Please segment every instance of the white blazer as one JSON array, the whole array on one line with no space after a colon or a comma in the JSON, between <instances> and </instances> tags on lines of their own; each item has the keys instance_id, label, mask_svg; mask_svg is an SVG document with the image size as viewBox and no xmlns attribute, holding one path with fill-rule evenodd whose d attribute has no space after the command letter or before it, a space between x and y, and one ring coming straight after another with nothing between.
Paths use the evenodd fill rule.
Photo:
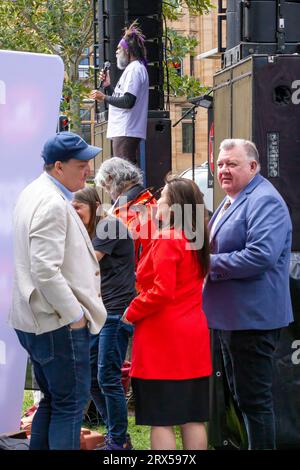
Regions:
<instances>
[{"instance_id":1,"label":"white blazer","mask_svg":"<svg viewBox=\"0 0 300 470\"><path fill-rule=\"evenodd\" d=\"M44 173L24 189L18 199L14 213L14 278L12 304L8 322L11 326L22 331L40 334L57 329L79 319L82 307L89 326L90 332L94 334L99 332L106 319L106 311L103 304L100 291L100 276L99 265L95 255L93 247L83 223L64 194L51 180L48 176Z\"/></svg>"}]
</instances>

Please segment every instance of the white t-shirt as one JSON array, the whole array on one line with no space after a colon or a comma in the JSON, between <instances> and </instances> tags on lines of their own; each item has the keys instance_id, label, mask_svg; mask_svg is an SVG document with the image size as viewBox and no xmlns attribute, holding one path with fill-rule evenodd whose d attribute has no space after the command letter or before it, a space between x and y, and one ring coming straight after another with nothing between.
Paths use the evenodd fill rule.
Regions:
<instances>
[{"instance_id":1,"label":"white t-shirt","mask_svg":"<svg viewBox=\"0 0 300 470\"><path fill-rule=\"evenodd\" d=\"M120 97L126 93L130 93L136 97L136 101L134 105L131 109L123 109L109 104L109 112L107 134L107 138L127 136L145 139L146 137L148 106L149 82L148 73L145 66L137 60L136 60L129 63L120 78L114 90L113 96Z\"/></svg>"}]
</instances>

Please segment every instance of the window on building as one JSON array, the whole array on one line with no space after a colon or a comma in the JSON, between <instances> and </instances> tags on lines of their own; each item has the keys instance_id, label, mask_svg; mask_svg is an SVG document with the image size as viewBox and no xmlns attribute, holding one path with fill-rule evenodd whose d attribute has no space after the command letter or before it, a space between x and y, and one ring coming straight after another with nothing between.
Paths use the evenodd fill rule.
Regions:
<instances>
[{"instance_id":1,"label":"window on building","mask_svg":"<svg viewBox=\"0 0 300 470\"><path fill-rule=\"evenodd\" d=\"M82 124L81 127L81 135L84 140L89 144L91 144L91 124Z\"/></svg>"},{"instance_id":2,"label":"window on building","mask_svg":"<svg viewBox=\"0 0 300 470\"><path fill-rule=\"evenodd\" d=\"M83 51L80 62L79 61L78 71L78 75L80 79L84 79L88 77L89 76L90 58L90 52L89 48L85 48Z\"/></svg>"},{"instance_id":3,"label":"window on building","mask_svg":"<svg viewBox=\"0 0 300 470\"><path fill-rule=\"evenodd\" d=\"M94 64L95 67L99 67L99 46L97 45L95 45L94 48L93 56Z\"/></svg>"},{"instance_id":4,"label":"window on building","mask_svg":"<svg viewBox=\"0 0 300 470\"><path fill-rule=\"evenodd\" d=\"M81 58L79 65L89 65L90 63L90 52L89 48L84 48L82 56L82 60Z\"/></svg>"},{"instance_id":5,"label":"window on building","mask_svg":"<svg viewBox=\"0 0 300 470\"><path fill-rule=\"evenodd\" d=\"M173 62L173 66L176 71L177 75L181 77L183 76L183 60L181 59L177 62Z\"/></svg>"},{"instance_id":6,"label":"window on building","mask_svg":"<svg viewBox=\"0 0 300 470\"><path fill-rule=\"evenodd\" d=\"M192 123L190 122L183 122L182 125L182 153L192 153Z\"/></svg>"},{"instance_id":7,"label":"window on building","mask_svg":"<svg viewBox=\"0 0 300 470\"><path fill-rule=\"evenodd\" d=\"M89 109L81 108L80 111L80 120L83 121L90 121L91 119L91 109Z\"/></svg>"},{"instance_id":8,"label":"window on building","mask_svg":"<svg viewBox=\"0 0 300 470\"><path fill-rule=\"evenodd\" d=\"M194 67L195 63L194 60L194 56L191 55L190 58L190 76L194 76Z\"/></svg>"},{"instance_id":9,"label":"window on building","mask_svg":"<svg viewBox=\"0 0 300 470\"><path fill-rule=\"evenodd\" d=\"M190 109L192 108L190 107L182 107L181 110L181 116L182 116ZM184 121L189 120L191 120L191 114L187 114L184 119Z\"/></svg>"},{"instance_id":10,"label":"window on building","mask_svg":"<svg viewBox=\"0 0 300 470\"><path fill-rule=\"evenodd\" d=\"M78 75L80 79L84 79L88 78L89 74L89 66L83 65L79 65L78 68Z\"/></svg>"}]
</instances>

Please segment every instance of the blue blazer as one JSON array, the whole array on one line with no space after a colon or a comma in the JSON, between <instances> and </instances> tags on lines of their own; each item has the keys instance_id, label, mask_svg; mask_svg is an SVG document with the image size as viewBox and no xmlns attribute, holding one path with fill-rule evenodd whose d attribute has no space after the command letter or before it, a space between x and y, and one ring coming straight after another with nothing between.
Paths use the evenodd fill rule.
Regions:
<instances>
[{"instance_id":1,"label":"blue blazer","mask_svg":"<svg viewBox=\"0 0 300 470\"><path fill-rule=\"evenodd\" d=\"M211 270L206 283L203 294L203 307L208 319L210 328L223 330L266 329L274 329L288 325L293 319L289 287L289 266L291 246L292 225L287 207L284 201L273 185L258 173L244 189L233 203L226 211L217 224L211 242ZM224 200L210 221L210 227L223 205Z\"/></svg>"}]
</instances>

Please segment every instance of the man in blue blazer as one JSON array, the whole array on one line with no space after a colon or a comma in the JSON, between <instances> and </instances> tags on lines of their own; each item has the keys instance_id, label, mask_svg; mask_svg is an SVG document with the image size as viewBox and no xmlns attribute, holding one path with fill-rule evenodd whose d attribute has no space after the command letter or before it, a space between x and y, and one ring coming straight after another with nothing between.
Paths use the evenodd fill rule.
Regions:
<instances>
[{"instance_id":1,"label":"man in blue blazer","mask_svg":"<svg viewBox=\"0 0 300 470\"><path fill-rule=\"evenodd\" d=\"M286 326L293 320L289 288L289 265L291 246L292 225L286 204L273 185L259 174L259 156L255 146L252 142L240 139L227 139L221 143L217 166L219 184L227 195L210 221L211 247L211 270L204 289L203 301L210 328L218 330L229 388L243 415L248 436L249 449L275 449L275 426L272 391L272 369L274 352L278 343L281 328Z\"/></svg>"}]
</instances>

